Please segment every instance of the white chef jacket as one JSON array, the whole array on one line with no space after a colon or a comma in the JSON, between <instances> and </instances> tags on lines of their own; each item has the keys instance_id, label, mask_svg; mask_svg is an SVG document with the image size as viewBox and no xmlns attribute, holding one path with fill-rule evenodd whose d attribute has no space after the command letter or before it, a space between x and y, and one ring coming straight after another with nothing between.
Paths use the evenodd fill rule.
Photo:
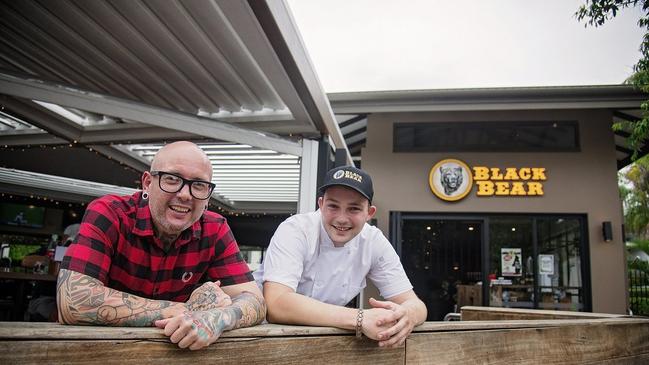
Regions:
<instances>
[{"instance_id":1,"label":"white chef jacket","mask_svg":"<svg viewBox=\"0 0 649 365\"><path fill-rule=\"evenodd\" d=\"M293 289L298 293L330 304L345 305L358 294L366 285L366 276L375 284L384 298L389 298L410 290L412 286L394 249L379 229L366 223L360 233L342 247L335 247L324 228L320 211L291 216L280 225L273 236L262 264L253 274L258 285L262 286L265 281L277 282Z\"/></svg>"}]
</instances>

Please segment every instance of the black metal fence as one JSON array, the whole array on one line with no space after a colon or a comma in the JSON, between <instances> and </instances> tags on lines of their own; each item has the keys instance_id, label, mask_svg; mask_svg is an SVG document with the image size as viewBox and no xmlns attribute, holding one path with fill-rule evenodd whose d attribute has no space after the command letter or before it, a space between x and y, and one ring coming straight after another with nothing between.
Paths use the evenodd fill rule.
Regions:
<instances>
[{"instance_id":1,"label":"black metal fence","mask_svg":"<svg viewBox=\"0 0 649 365\"><path fill-rule=\"evenodd\" d=\"M631 311L635 315L649 316L649 273L635 269L631 269L628 271L629 275L629 298Z\"/></svg>"}]
</instances>

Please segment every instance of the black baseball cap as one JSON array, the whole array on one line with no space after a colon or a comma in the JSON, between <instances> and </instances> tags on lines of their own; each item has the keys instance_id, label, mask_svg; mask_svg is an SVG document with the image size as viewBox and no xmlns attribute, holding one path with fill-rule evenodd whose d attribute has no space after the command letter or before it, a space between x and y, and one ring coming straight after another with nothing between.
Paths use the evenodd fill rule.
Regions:
<instances>
[{"instance_id":1,"label":"black baseball cap","mask_svg":"<svg viewBox=\"0 0 649 365\"><path fill-rule=\"evenodd\" d=\"M326 173L323 183L319 189L320 193L324 194L326 189L332 186L343 186L351 188L357 191L371 202L373 197L373 186L371 178L367 172L352 166L343 166L341 167L337 167L330 170Z\"/></svg>"}]
</instances>

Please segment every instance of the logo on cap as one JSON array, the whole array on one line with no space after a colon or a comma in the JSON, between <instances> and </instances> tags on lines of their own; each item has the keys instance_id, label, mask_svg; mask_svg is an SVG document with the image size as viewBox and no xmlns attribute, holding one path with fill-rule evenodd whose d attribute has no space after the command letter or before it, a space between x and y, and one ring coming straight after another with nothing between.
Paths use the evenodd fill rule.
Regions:
<instances>
[{"instance_id":1,"label":"logo on cap","mask_svg":"<svg viewBox=\"0 0 649 365\"><path fill-rule=\"evenodd\" d=\"M334 173L332 177L334 178L332 179L338 180L342 178L354 180L358 182L358 183L362 183L363 179L363 176L355 172L346 170L339 170Z\"/></svg>"}]
</instances>

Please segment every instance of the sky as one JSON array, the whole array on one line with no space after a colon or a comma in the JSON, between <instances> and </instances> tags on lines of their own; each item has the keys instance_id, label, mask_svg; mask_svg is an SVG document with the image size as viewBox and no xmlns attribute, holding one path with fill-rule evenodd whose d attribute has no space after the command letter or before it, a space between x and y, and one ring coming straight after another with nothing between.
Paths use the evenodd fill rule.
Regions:
<instances>
[{"instance_id":1,"label":"sky","mask_svg":"<svg viewBox=\"0 0 649 365\"><path fill-rule=\"evenodd\" d=\"M640 56L639 48L643 33L636 23L641 15L639 8L624 10L602 27L586 27L573 15L584 0L471 0L442 1L434 0L287 0L316 72L326 92L497 87L587 85L619 84L632 74L632 68Z\"/></svg>"}]
</instances>

